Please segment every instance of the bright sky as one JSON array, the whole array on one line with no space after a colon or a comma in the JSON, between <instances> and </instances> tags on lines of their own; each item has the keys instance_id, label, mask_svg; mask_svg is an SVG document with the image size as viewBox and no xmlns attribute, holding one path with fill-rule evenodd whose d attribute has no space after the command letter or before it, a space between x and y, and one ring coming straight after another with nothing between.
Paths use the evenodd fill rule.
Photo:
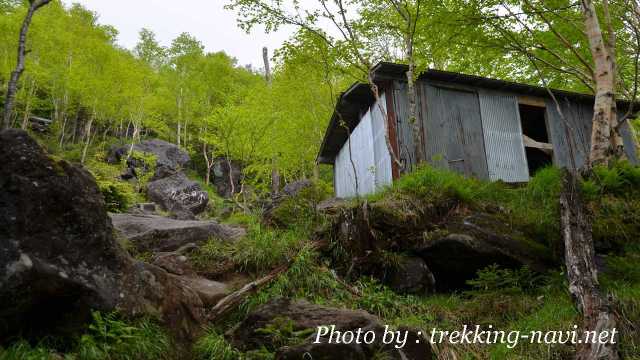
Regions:
<instances>
[{"instance_id":1,"label":"bright sky","mask_svg":"<svg viewBox=\"0 0 640 360\"><path fill-rule=\"evenodd\" d=\"M63 0L65 4L78 3L99 14L99 23L113 25L119 32L118 40L119 44L127 48L132 48L137 42L139 29L146 27L154 31L159 42L163 45L167 45L182 32L187 32L199 39L205 46L206 51L213 52L223 50L229 55L238 59L240 65L251 64L256 68L262 68L262 46L269 47L270 54L286 40L291 34L294 28L282 29L278 33L265 34L262 27L255 27L249 35L237 27L235 13L223 9L228 0L72 0Z\"/></svg>"}]
</instances>

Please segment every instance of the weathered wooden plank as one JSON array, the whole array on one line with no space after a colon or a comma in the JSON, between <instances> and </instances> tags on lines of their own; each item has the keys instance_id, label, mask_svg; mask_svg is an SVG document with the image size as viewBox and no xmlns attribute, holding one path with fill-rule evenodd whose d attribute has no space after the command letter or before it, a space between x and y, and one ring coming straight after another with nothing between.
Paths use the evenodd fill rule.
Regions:
<instances>
[{"instance_id":1,"label":"weathered wooden plank","mask_svg":"<svg viewBox=\"0 0 640 360\"><path fill-rule=\"evenodd\" d=\"M529 96L523 95L519 95L518 98L518 103L521 104L533 106L544 107L546 106L544 98Z\"/></svg>"}]
</instances>

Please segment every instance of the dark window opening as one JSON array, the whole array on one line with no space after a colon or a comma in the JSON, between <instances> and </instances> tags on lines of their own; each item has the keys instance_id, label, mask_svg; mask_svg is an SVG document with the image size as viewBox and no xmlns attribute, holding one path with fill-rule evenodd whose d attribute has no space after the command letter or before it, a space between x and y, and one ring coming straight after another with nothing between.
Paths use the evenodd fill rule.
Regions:
<instances>
[{"instance_id":1,"label":"dark window opening","mask_svg":"<svg viewBox=\"0 0 640 360\"><path fill-rule=\"evenodd\" d=\"M549 140L545 117L545 107L520 104L519 109L523 135L536 142L548 144ZM525 141L525 150L530 176L533 176L539 169L552 164L552 155L551 151L547 149L543 149L531 146L527 146L527 141Z\"/></svg>"}]
</instances>

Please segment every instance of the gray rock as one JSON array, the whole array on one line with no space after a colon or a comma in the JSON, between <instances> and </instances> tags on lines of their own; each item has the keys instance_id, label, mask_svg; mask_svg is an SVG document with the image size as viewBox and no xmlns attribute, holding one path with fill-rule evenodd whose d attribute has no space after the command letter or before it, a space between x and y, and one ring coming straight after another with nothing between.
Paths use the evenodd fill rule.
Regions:
<instances>
[{"instance_id":1,"label":"gray rock","mask_svg":"<svg viewBox=\"0 0 640 360\"><path fill-rule=\"evenodd\" d=\"M171 212L179 214L186 211L196 214L200 213L205 210L208 203L208 193L202 189L198 183L187 178L184 173L180 172L158 180L152 181L147 184L147 194L151 200L157 203L164 209Z\"/></svg>"},{"instance_id":2,"label":"gray rock","mask_svg":"<svg viewBox=\"0 0 640 360\"><path fill-rule=\"evenodd\" d=\"M428 264L438 283L438 289L443 290L464 287L466 280L475 278L477 271L491 265L496 264L504 268L520 268L526 265L532 270L538 272L544 272L553 266L554 262L550 251L545 247L530 240L526 239L508 226L484 214L476 214L466 217L458 222L453 222L448 225L448 233L444 236L428 238L414 249Z\"/></svg>"},{"instance_id":3,"label":"gray rock","mask_svg":"<svg viewBox=\"0 0 640 360\"><path fill-rule=\"evenodd\" d=\"M110 214L114 227L135 246L138 251L151 251L155 252L175 250L188 243L201 243L206 241L210 238L217 238L223 240L234 240L244 236L247 231L243 228L220 224L216 221L178 220L156 215L146 215L119 213Z\"/></svg>"},{"instance_id":4,"label":"gray rock","mask_svg":"<svg viewBox=\"0 0 640 360\"><path fill-rule=\"evenodd\" d=\"M234 346L242 350L258 349L264 346L268 348L273 346L273 341L269 334L260 330L278 321L289 321L295 331L301 331L308 330L313 333L300 345L277 349L276 359L305 359L301 355L307 352L313 355L313 359L373 359L376 353L381 349L387 353L390 359L423 360L432 359L432 352L428 341L419 335L416 331L407 329L409 341L413 341L413 345L402 349L396 349L391 345L383 345L381 341L383 335L384 327L378 318L364 311L333 308L309 303L305 301L282 298L272 300L268 303L261 306L247 316L245 320L229 331L227 335ZM362 328L362 332L373 331L376 335L377 341L371 344L359 344L339 345L329 343L327 337L322 337L318 344L313 343L315 339L318 326L328 326L333 324L336 331L355 331ZM420 338L420 344L414 343Z\"/></svg>"},{"instance_id":5,"label":"gray rock","mask_svg":"<svg viewBox=\"0 0 640 360\"><path fill-rule=\"evenodd\" d=\"M437 290L445 291L465 288L467 280L474 279L478 271L492 264L497 264L504 268L520 268L525 265L535 272L544 272L556 265L550 249L502 220L501 214L478 211L472 213L457 211L455 202L436 204L404 195L395 195L371 202L332 205L328 204L323 212L332 215L332 225L322 230L322 236L333 239L352 257L348 259L335 257L332 266L338 273L352 276L371 275L384 281L385 260L383 252L408 254L422 258L435 278ZM354 267L352 259L357 259Z\"/></svg>"},{"instance_id":6,"label":"gray rock","mask_svg":"<svg viewBox=\"0 0 640 360\"><path fill-rule=\"evenodd\" d=\"M133 205L142 211L147 214L152 214L156 213L157 209L157 205L156 204L151 202L152 203L140 203Z\"/></svg>"},{"instance_id":7,"label":"gray rock","mask_svg":"<svg viewBox=\"0 0 640 360\"><path fill-rule=\"evenodd\" d=\"M309 187L313 186L313 182L311 180L305 179L301 179L303 180L299 180L292 182L291 182L285 185L281 193L286 196L292 197L297 195L303 190Z\"/></svg>"},{"instance_id":8,"label":"gray rock","mask_svg":"<svg viewBox=\"0 0 640 360\"><path fill-rule=\"evenodd\" d=\"M32 338L64 332L88 320L92 309L107 311L117 310L124 315L135 316L145 314L154 316L164 322L180 338L192 338L198 334L204 319L204 306L197 293L175 276L156 266L137 261L129 256L115 239L112 224L106 212L103 198L92 176L83 168L50 158L44 151L25 131L7 130L0 133L0 264L0 340L11 336L21 336Z\"/></svg>"},{"instance_id":9,"label":"gray rock","mask_svg":"<svg viewBox=\"0 0 640 360\"><path fill-rule=\"evenodd\" d=\"M166 252L156 253L153 258L151 262L155 265L160 267L172 274L183 276L196 276L196 272L191 266L186 256L181 254L177 251L175 252Z\"/></svg>"},{"instance_id":10,"label":"gray rock","mask_svg":"<svg viewBox=\"0 0 640 360\"><path fill-rule=\"evenodd\" d=\"M157 139L149 139L133 145L133 150L155 155L157 168L156 175L160 174L175 173L187 165L190 160L188 153L175 145L165 141ZM110 147L107 156L107 162L114 163L120 162L122 158L126 157L131 147L130 143L121 145L114 145ZM129 163L129 167L139 167L145 164L139 164Z\"/></svg>"},{"instance_id":11,"label":"gray rock","mask_svg":"<svg viewBox=\"0 0 640 360\"><path fill-rule=\"evenodd\" d=\"M205 306L213 306L221 299L230 293L230 289L226 284L210 280L199 276L191 266L186 255L182 254L198 247L193 243L188 243L175 251L169 252L164 252L156 253L152 260L153 264L165 270L171 274L178 275L180 282L194 291L199 297Z\"/></svg>"},{"instance_id":12,"label":"gray rock","mask_svg":"<svg viewBox=\"0 0 640 360\"><path fill-rule=\"evenodd\" d=\"M181 276L180 281L186 286L187 286L196 292L205 306L215 306L218 301L230 294L231 290L226 284L214 281L201 277L193 277Z\"/></svg>"},{"instance_id":13,"label":"gray rock","mask_svg":"<svg viewBox=\"0 0 640 360\"><path fill-rule=\"evenodd\" d=\"M231 198L234 193L238 193L240 191L242 178L242 165L236 160L227 161L223 156L219 158L215 159L212 171L212 182L215 187L218 194L219 195L224 198Z\"/></svg>"},{"instance_id":14,"label":"gray rock","mask_svg":"<svg viewBox=\"0 0 640 360\"><path fill-rule=\"evenodd\" d=\"M427 294L435 291L435 279L429 268L423 259L413 256L402 256L400 264L398 264L393 269L389 269L385 278L385 283L395 291L400 293Z\"/></svg>"}]
</instances>

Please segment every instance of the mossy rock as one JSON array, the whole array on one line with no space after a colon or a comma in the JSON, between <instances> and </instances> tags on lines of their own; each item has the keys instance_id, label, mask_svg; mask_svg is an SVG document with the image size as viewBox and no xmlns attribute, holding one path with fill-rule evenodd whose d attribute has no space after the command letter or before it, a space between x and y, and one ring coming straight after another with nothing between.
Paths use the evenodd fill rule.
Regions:
<instances>
[{"instance_id":1,"label":"mossy rock","mask_svg":"<svg viewBox=\"0 0 640 360\"><path fill-rule=\"evenodd\" d=\"M353 276L370 275L385 280L388 267L383 259L389 258L388 254L405 254L422 258L436 278L436 286L440 289L464 287L466 280L473 278L478 270L495 263L508 268L519 268L525 265L536 271L542 272L555 265L551 250L544 244L530 238L517 228L503 221L501 212L473 209L452 198L432 202L416 199L410 196L395 193L373 202L353 202L348 206L342 206L332 218L332 225L323 236L331 238L332 245L328 255L339 272Z\"/></svg>"}]
</instances>

